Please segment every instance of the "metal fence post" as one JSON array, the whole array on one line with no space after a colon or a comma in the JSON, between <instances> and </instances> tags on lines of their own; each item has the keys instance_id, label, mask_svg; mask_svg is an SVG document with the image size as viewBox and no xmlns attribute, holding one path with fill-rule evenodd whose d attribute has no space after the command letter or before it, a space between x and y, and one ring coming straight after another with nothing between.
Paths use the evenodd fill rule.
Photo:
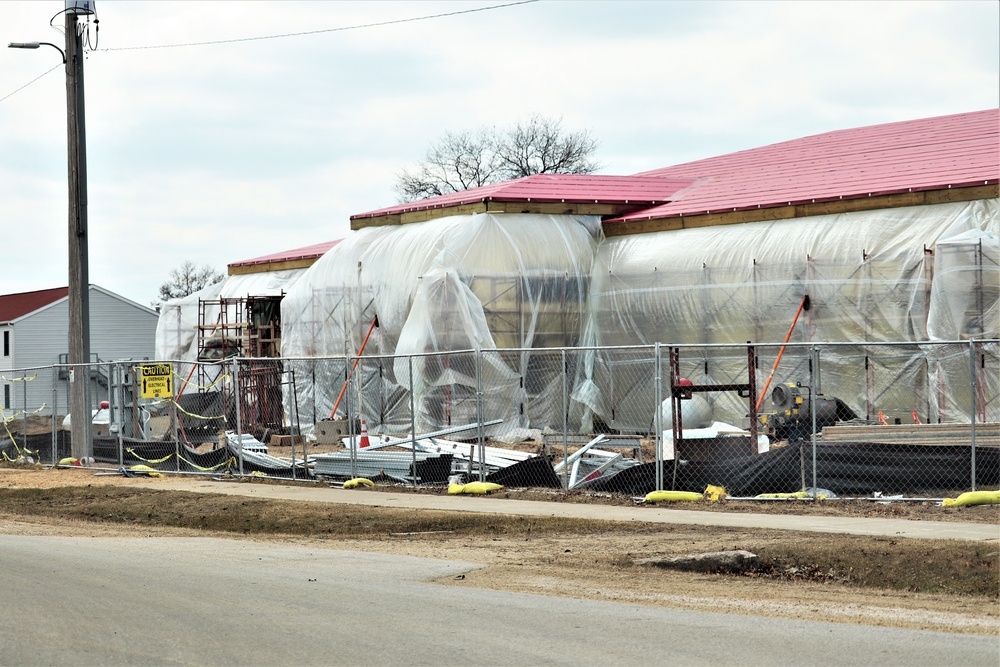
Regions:
<instances>
[{"instance_id":1,"label":"metal fence post","mask_svg":"<svg viewBox=\"0 0 1000 667\"><path fill-rule=\"evenodd\" d=\"M28 384L26 376L22 372L22 446L26 451L28 446L27 419L28 406L27 395L27 384Z\"/></svg>"},{"instance_id":2,"label":"metal fence post","mask_svg":"<svg viewBox=\"0 0 1000 667\"><path fill-rule=\"evenodd\" d=\"M294 368L289 371L291 376L291 402L290 419L294 419L291 425L292 439L292 479L296 479L294 456L294 448L296 439L301 438L301 431L300 418ZM302 439L304 479L308 480L308 446L303 437Z\"/></svg>"},{"instance_id":3,"label":"metal fence post","mask_svg":"<svg viewBox=\"0 0 1000 667\"><path fill-rule=\"evenodd\" d=\"M175 444L175 471L180 472L180 453L179 430L179 413L177 400L171 395L171 407L173 430L173 436Z\"/></svg>"},{"instance_id":4,"label":"metal fence post","mask_svg":"<svg viewBox=\"0 0 1000 667\"><path fill-rule=\"evenodd\" d=\"M810 382L811 426L811 461L812 477L811 475L812 498L816 500L817 476L817 418L816 411L817 397L819 393L819 351L817 346L812 346L810 360Z\"/></svg>"},{"instance_id":5,"label":"metal fence post","mask_svg":"<svg viewBox=\"0 0 1000 667\"><path fill-rule=\"evenodd\" d=\"M485 477L485 450L482 403L483 398L482 383L482 349L477 347L475 353L475 366L477 401L476 399L477 415L477 429L478 451L480 462L480 481L484 481Z\"/></svg>"},{"instance_id":6,"label":"metal fence post","mask_svg":"<svg viewBox=\"0 0 1000 667\"><path fill-rule=\"evenodd\" d=\"M236 425L237 429L236 438L238 445L238 456L239 472L241 476L244 475L244 462L243 451L241 402L241 394L239 376L239 358L232 359L233 369L233 378L236 418Z\"/></svg>"},{"instance_id":7,"label":"metal fence post","mask_svg":"<svg viewBox=\"0 0 1000 667\"><path fill-rule=\"evenodd\" d=\"M412 434L411 460L412 482L413 487L417 487L417 448L416 431L414 427ZM411 387L412 385L412 357L410 357L410 371Z\"/></svg>"},{"instance_id":8,"label":"metal fence post","mask_svg":"<svg viewBox=\"0 0 1000 667\"><path fill-rule=\"evenodd\" d=\"M125 373L123 364L119 364L115 366L116 385L118 394L117 405L118 413L119 417L117 423L118 428L117 432L119 463L119 466L124 467L124 412L126 408L124 401L124 391ZM116 406L112 405L112 416Z\"/></svg>"},{"instance_id":9,"label":"metal fence post","mask_svg":"<svg viewBox=\"0 0 1000 667\"><path fill-rule=\"evenodd\" d=\"M57 455L58 433L59 428L58 419L58 376L59 374L58 367L52 367L52 389L53 401L51 425L51 449L52 455L51 460L53 464L57 461Z\"/></svg>"},{"instance_id":10,"label":"metal fence post","mask_svg":"<svg viewBox=\"0 0 1000 667\"><path fill-rule=\"evenodd\" d=\"M969 340L970 398L970 472L971 478L970 482L972 491L976 491L976 429L977 397L978 389L977 385L975 356L976 348L974 340Z\"/></svg>"},{"instance_id":11,"label":"metal fence post","mask_svg":"<svg viewBox=\"0 0 1000 667\"><path fill-rule=\"evenodd\" d=\"M564 347L561 352L562 360L562 385L563 437L563 461L565 462L568 458L568 412L569 408L568 397L568 368L566 351ZM564 491L568 490L568 472L569 466L564 465L562 470L563 476L562 485Z\"/></svg>"},{"instance_id":12,"label":"metal fence post","mask_svg":"<svg viewBox=\"0 0 1000 667\"><path fill-rule=\"evenodd\" d=\"M352 415L352 389L350 384L353 380L353 375L350 370L351 362L349 356L347 341L345 339L344 348L344 364L345 390L344 394L345 400L345 410L348 432L351 437L350 459L351 465L351 474L352 478L358 477L357 468L357 459L358 447L360 443L360 438L359 434L355 434L354 425L354 418Z\"/></svg>"},{"instance_id":13,"label":"metal fence post","mask_svg":"<svg viewBox=\"0 0 1000 667\"><path fill-rule=\"evenodd\" d=\"M663 490L663 471L662 424L662 368L661 343L656 341L654 350L655 368L654 376L655 410L654 415L655 429L654 438L655 456L656 488L657 492Z\"/></svg>"},{"instance_id":14,"label":"metal fence post","mask_svg":"<svg viewBox=\"0 0 1000 667\"><path fill-rule=\"evenodd\" d=\"M413 358L412 355L408 357L408 368L410 403L410 418L412 450L414 451L414 455L415 457L416 443L415 410L414 382L413 373Z\"/></svg>"}]
</instances>

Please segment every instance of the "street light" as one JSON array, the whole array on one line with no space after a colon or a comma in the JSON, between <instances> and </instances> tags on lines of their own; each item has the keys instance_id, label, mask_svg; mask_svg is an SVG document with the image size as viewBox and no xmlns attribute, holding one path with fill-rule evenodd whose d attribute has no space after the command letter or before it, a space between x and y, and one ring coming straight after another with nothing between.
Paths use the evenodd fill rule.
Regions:
<instances>
[{"instance_id":1,"label":"street light","mask_svg":"<svg viewBox=\"0 0 1000 667\"><path fill-rule=\"evenodd\" d=\"M54 44L47 42L12 42L8 44L8 48L31 49L38 49L42 45L46 45L56 49L60 52L64 65L66 62L65 52L61 48Z\"/></svg>"},{"instance_id":2,"label":"street light","mask_svg":"<svg viewBox=\"0 0 1000 667\"><path fill-rule=\"evenodd\" d=\"M71 367L70 380L71 445L73 457L81 459L92 456L93 451L89 394L90 374L90 343L87 190L83 52L82 35L78 29L78 16L94 14L94 0L65 0L65 51L54 44L46 42L11 42L9 48L37 49L43 44L61 51L66 73L67 107L68 207L68 238L69 242L68 281L68 359ZM78 375L74 370L78 368L82 370Z\"/></svg>"}]
</instances>

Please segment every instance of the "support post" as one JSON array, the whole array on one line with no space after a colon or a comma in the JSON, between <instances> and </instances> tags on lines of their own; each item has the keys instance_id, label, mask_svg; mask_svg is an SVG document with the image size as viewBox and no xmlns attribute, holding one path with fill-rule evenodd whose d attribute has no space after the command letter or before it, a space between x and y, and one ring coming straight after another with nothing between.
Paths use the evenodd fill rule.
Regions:
<instances>
[{"instance_id":1,"label":"support post","mask_svg":"<svg viewBox=\"0 0 1000 667\"><path fill-rule=\"evenodd\" d=\"M89 278L88 255L88 217L83 55L82 36L78 29L78 17L75 11L66 11L65 16L65 59L67 100L68 190L69 213L68 218L68 327L68 348L69 364L76 372L71 374L70 401L72 453L76 459L93 456L90 399Z\"/></svg>"},{"instance_id":2,"label":"support post","mask_svg":"<svg viewBox=\"0 0 1000 667\"><path fill-rule=\"evenodd\" d=\"M242 424L242 393L239 372L239 358L234 358L231 362L233 365L233 379L235 402L237 432L236 437L238 444L238 456L239 472L241 476L244 475L243 437L242 436L243 431Z\"/></svg>"},{"instance_id":3,"label":"support post","mask_svg":"<svg viewBox=\"0 0 1000 667\"><path fill-rule=\"evenodd\" d=\"M663 465L662 434L662 366L661 343L656 341L654 352L655 367L654 378L655 409L654 416L655 429L654 436L655 458L656 490L663 490Z\"/></svg>"},{"instance_id":4,"label":"support post","mask_svg":"<svg viewBox=\"0 0 1000 667\"><path fill-rule=\"evenodd\" d=\"M972 491L976 491L976 428L977 406L977 396L978 390L977 383L976 360L976 346L974 340L969 340L970 396L970 477L971 475L970 486Z\"/></svg>"}]
</instances>

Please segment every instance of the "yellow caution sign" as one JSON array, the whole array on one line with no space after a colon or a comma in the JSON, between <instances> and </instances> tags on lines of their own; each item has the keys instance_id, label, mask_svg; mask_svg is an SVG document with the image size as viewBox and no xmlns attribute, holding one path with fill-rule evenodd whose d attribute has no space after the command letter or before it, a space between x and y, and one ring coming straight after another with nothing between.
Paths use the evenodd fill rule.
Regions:
<instances>
[{"instance_id":1,"label":"yellow caution sign","mask_svg":"<svg viewBox=\"0 0 1000 667\"><path fill-rule=\"evenodd\" d=\"M173 375L172 364L166 363L146 364L139 366L141 386L141 398L154 398L173 397Z\"/></svg>"}]
</instances>

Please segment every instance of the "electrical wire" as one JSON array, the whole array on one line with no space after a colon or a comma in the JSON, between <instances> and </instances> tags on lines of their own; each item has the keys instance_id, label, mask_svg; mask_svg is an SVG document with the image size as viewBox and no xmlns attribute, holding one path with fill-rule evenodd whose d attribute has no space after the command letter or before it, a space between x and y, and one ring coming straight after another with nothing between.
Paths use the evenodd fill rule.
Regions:
<instances>
[{"instance_id":1,"label":"electrical wire","mask_svg":"<svg viewBox=\"0 0 1000 667\"><path fill-rule=\"evenodd\" d=\"M20 91L26 88L58 68L63 66L63 64L59 63L34 79L16 89L0 99L0 103L11 97Z\"/></svg>"},{"instance_id":2,"label":"electrical wire","mask_svg":"<svg viewBox=\"0 0 1000 667\"><path fill-rule=\"evenodd\" d=\"M92 50L105 52L112 51L143 50L213 45L274 39L329 33L400 24L454 16L498 9L537 2L539 0L520 0L503 4L431 15L334 28L292 33L287 33L235 39L161 45L128 47L96 48L99 35L99 20L95 18L95 38ZM0 99L1 103L50 73L60 65L57 65L15 90ZM68 11L64 9L50 19L50 27L55 18ZM89 44L89 17L88 19L87 43Z\"/></svg>"},{"instance_id":3,"label":"electrical wire","mask_svg":"<svg viewBox=\"0 0 1000 667\"><path fill-rule=\"evenodd\" d=\"M145 50L214 45L296 37L377 27L429 20L504 8L537 2L539 0L520 0L503 4L430 15L333 28L291 33L276 34L253 37L160 45L103 48L98 50L105 51Z\"/></svg>"}]
</instances>

